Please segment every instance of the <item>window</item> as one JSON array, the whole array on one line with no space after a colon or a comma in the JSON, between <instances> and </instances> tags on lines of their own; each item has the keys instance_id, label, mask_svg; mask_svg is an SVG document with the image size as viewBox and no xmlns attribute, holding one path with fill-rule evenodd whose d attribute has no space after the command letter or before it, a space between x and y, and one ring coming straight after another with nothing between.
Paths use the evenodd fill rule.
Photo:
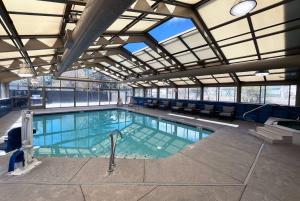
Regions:
<instances>
[{"instance_id":1,"label":"window","mask_svg":"<svg viewBox=\"0 0 300 201\"><path fill-rule=\"evenodd\" d=\"M218 100L217 95L218 97L217 91L217 87L204 87L203 100L212 101L216 101Z\"/></svg>"},{"instance_id":2,"label":"window","mask_svg":"<svg viewBox=\"0 0 300 201\"><path fill-rule=\"evenodd\" d=\"M296 86L297 85L276 85L274 86L248 86L242 87L241 98L241 102L251 103L264 104L274 103L275 104L286 105L295 106Z\"/></svg>"},{"instance_id":3,"label":"window","mask_svg":"<svg viewBox=\"0 0 300 201\"><path fill-rule=\"evenodd\" d=\"M201 100L201 88L189 88L189 100Z\"/></svg>"},{"instance_id":4,"label":"window","mask_svg":"<svg viewBox=\"0 0 300 201\"><path fill-rule=\"evenodd\" d=\"M173 88L168 88L168 97L166 98L171 99L175 99L175 90L177 89Z\"/></svg>"},{"instance_id":5,"label":"window","mask_svg":"<svg viewBox=\"0 0 300 201\"><path fill-rule=\"evenodd\" d=\"M219 101L226 102L236 102L236 100L237 88L235 87L220 87L219 90Z\"/></svg>"},{"instance_id":6,"label":"window","mask_svg":"<svg viewBox=\"0 0 300 201\"><path fill-rule=\"evenodd\" d=\"M132 53L138 52L139 51L148 47L144 42L139 42L137 43L129 43L125 45L124 44L124 48L131 52Z\"/></svg>"},{"instance_id":7,"label":"window","mask_svg":"<svg viewBox=\"0 0 300 201\"><path fill-rule=\"evenodd\" d=\"M146 89L146 97L153 98L157 98L157 88L150 88Z\"/></svg>"},{"instance_id":8,"label":"window","mask_svg":"<svg viewBox=\"0 0 300 201\"><path fill-rule=\"evenodd\" d=\"M289 105L289 92L290 86L286 85L287 86L266 86L266 90L265 101L266 104L271 103L283 105Z\"/></svg>"},{"instance_id":9,"label":"window","mask_svg":"<svg viewBox=\"0 0 300 201\"><path fill-rule=\"evenodd\" d=\"M160 95L159 93L160 97L158 98L167 98L167 94L168 96L167 92L167 88L160 88Z\"/></svg>"},{"instance_id":10,"label":"window","mask_svg":"<svg viewBox=\"0 0 300 201\"><path fill-rule=\"evenodd\" d=\"M23 96L28 96L28 79L23 79L19 80L13 81L9 83L9 96L11 97L20 96L18 97Z\"/></svg>"},{"instance_id":11,"label":"window","mask_svg":"<svg viewBox=\"0 0 300 201\"><path fill-rule=\"evenodd\" d=\"M296 85L291 85L290 88L291 86L290 91L290 100L289 105L291 106L295 106L296 102L296 87L297 89Z\"/></svg>"},{"instance_id":12,"label":"window","mask_svg":"<svg viewBox=\"0 0 300 201\"><path fill-rule=\"evenodd\" d=\"M190 29L194 28L195 26L192 20L190 19L184 18L174 17L169 20L156 27L150 31L149 32L150 35L160 42L168 38L172 37Z\"/></svg>"},{"instance_id":13,"label":"window","mask_svg":"<svg viewBox=\"0 0 300 201\"><path fill-rule=\"evenodd\" d=\"M175 88L160 88L160 98L171 99L175 99Z\"/></svg>"},{"instance_id":14,"label":"window","mask_svg":"<svg viewBox=\"0 0 300 201\"><path fill-rule=\"evenodd\" d=\"M178 99L188 100L188 92L189 88L178 88Z\"/></svg>"},{"instance_id":15,"label":"window","mask_svg":"<svg viewBox=\"0 0 300 201\"><path fill-rule=\"evenodd\" d=\"M261 87L259 86L246 86L241 88L241 102L248 103L260 103L261 95Z\"/></svg>"},{"instance_id":16,"label":"window","mask_svg":"<svg viewBox=\"0 0 300 201\"><path fill-rule=\"evenodd\" d=\"M136 88L134 89L135 95L135 97L144 97L144 92L143 88Z\"/></svg>"}]
</instances>

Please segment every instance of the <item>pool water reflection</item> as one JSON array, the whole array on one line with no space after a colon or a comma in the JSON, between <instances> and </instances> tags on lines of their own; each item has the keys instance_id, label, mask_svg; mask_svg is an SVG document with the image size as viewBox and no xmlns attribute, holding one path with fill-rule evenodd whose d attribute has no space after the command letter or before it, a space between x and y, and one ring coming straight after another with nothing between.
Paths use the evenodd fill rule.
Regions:
<instances>
[{"instance_id":1,"label":"pool water reflection","mask_svg":"<svg viewBox=\"0 0 300 201\"><path fill-rule=\"evenodd\" d=\"M118 129L122 132L124 137L118 140L116 151L116 157L123 158L158 158L167 157L178 152L187 146L208 136L212 131L205 129L198 128L165 120L150 116L119 109L106 110L83 112L45 115L34 116L34 128L38 129L34 137L34 145L40 147L34 151L36 156L71 157L95 157L99 156L106 157L109 155L110 147L110 142L108 135L111 131Z\"/></svg>"}]
</instances>

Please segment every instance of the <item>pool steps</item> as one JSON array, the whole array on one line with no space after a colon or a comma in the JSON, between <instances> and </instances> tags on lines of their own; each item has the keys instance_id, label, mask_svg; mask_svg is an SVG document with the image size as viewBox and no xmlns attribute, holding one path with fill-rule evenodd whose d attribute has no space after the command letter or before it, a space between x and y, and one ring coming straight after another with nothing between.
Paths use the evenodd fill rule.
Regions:
<instances>
[{"instance_id":1,"label":"pool steps","mask_svg":"<svg viewBox=\"0 0 300 201\"><path fill-rule=\"evenodd\" d=\"M285 130L271 125L266 125L266 124L263 126L257 126L255 130L250 128L248 133L257 137L264 140L265 141L272 144L292 144L293 142L293 134L290 133Z\"/></svg>"}]
</instances>

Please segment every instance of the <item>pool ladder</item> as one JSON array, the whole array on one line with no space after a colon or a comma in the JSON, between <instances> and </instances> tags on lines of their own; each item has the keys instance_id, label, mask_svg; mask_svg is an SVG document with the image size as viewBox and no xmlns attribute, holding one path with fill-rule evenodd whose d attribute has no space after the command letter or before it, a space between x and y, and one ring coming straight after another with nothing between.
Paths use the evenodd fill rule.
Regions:
<instances>
[{"instance_id":1,"label":"pool ladder","mask_svg":"<svg viewBox=\"0 0 300 201\"><path fill-rule=\"evenodd\" d=\"M120 130L117 129L113 131L109 134L109 136L111 144L110 154L108 170L106 171L109 173L113 172L114 169L113 168L115 165L115 151L118 138L119 135L122 139L123 137L123 136ZM114 138L115 134L116 136L115 141Z\"/></svg>"}]
</instances>

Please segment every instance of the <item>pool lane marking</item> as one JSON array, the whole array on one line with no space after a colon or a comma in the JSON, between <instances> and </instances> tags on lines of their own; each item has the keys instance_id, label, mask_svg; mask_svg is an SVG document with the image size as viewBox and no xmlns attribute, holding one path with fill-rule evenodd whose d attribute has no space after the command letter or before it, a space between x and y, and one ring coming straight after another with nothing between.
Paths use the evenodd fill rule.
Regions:
<instances>
[{"instance_id":1,"label":"pool lane marking","mask_svg":"<svg viewBox=\"0 0 300 201\"><path fill-rule=\"evenodd\" d=\"M210 123L220 125L232 127L237 128L240 126L237 124L226 123L224 122L216 121L205 119L200 118L192 117L189 116L176 114L172 113L168 113L169 116L173 116L187 119L190 119L202 122Z\"/></svg>"}]
</instances>

